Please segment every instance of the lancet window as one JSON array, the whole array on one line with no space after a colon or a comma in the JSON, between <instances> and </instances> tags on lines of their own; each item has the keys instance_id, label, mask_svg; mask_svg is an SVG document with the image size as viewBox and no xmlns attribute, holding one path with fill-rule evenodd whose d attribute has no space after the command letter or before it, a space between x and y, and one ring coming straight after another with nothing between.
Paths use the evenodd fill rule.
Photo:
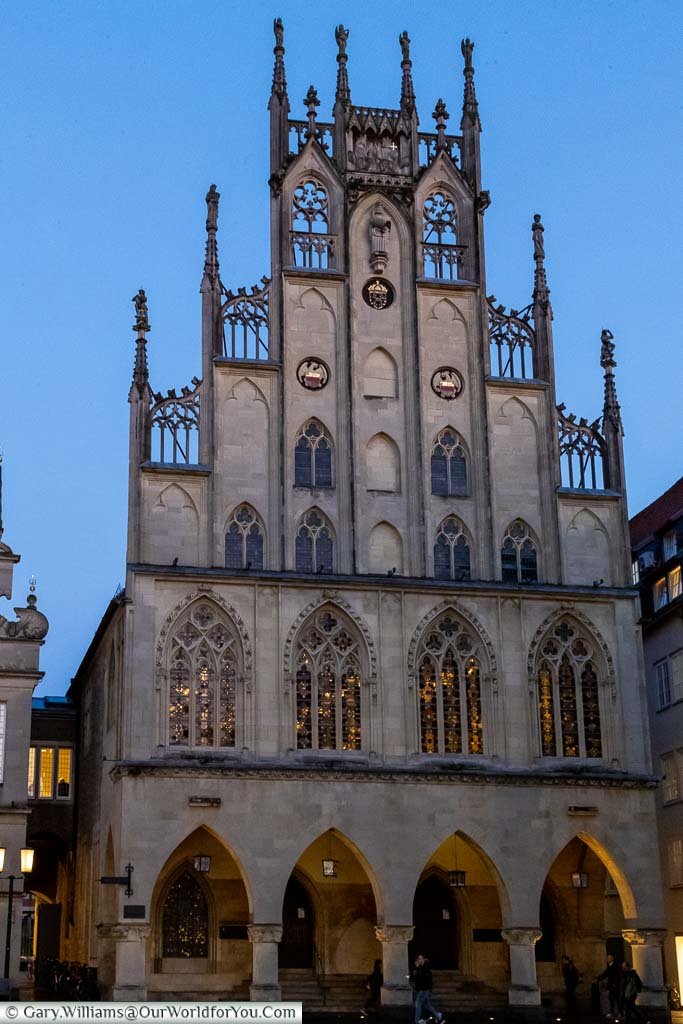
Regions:
<instances>
[{"instance_id":1,"label":"lancet window","mask_svg":"<svg viewBox=\"0 0 683 1024\"><path fill-rule=\"evenodd\" d=\"M208 946L209 926L207 902L199 882L189 871L184 871L169 887L164 901L162 913L162 956L166 958L208 958Z\"/></svg>"},{"instance_id":2,"label":"lancet window","mask_svg":"<svg viewBox=\"0 0 683 1024\"><path fill-rule=\"evenodd\" d=\"M489 335L491 374L502 378L533 379L535 375L534 363L535 333L529 322L530 307L522 311L512 310L507 314L503 305L495 307L489 301Z\"/></svg>"},{"instance_id":3,"label":"lancet window","mask_svg":"<svg viewBox=\"0 0 683 1024\"><path fill-rule=\"evenodd\" d=\"M334 608L323 608L318 611L303 629L297 642L295 691L296 707L296 737L297 749L339 750L360 750L362 745L361 670L360 640L354 627Z\"/></svg>"},{"instance_id":4,"label":"lancet window","mask_svg":"<svg viewBox=\"0 0 683 1024\"><path fill-rule=\"evenodd\" d=\"M200 405L199 389L201 381L193 377L193 389L184 386L179 397L172 388L165 398L159 393L154 396L155 402L150 411L152 430L152 461L169 464L196 464L199 460L199 439Z\"/></svg>"},{"instance_id":5,"label":"lancet window","mask_svg":"<svg viewBox=\"0 0 683 1024\"><path fill-rule=\"evenodd\" d=\"M322 185L312 177L300 183L294 190L292 201L292 219L291 242L294 265L311 269L327 269L334 265L334 236L330 232L330 210L328 193Z\"/></svg>"},{"instance_id":6,"label":"lancet window","mask_svg":"<svg viewBox=\"0 0 683 1024\"><path fill-rule=\"evenodd\" d=\"M538 578L538 564L536 547L529 528L526 523L519 519L511 523L507 530L501 549L502 580L506 582L534 583Z\"/></svg>"},{"instance_id":7,"label":"lancet window","mask_svg":"<svg viewBox=\"0 0 683 1024\"><path fill-rule=\"evenodd\" d=\"M437 754L481 754L485 752L482 701L482 672L478 638L450 612L441 615L426 632L421 642L418 654L418 686L420 749L422 753Z\"/></svg>"},{"instance_id":8,"label":"lancet window","mask_svg":"<svg viewBox=\"0 0 683 1024\"><path fill-rule=\"evenodd\" d=\"M583 417L577 423L575 415L564 415L564 405L559 405L558 412L559 446L562 480L564 486L577 489L600 489L604 488L603 467L606 452L606 444L598 429L598 420L590 425Z\"/></svg>"},{"instance_id":9,"label":"lancet window","mask_svg":"<svg viewBox=\"0 0 683 1024\"><path fill-rule=\"evenodd\" d=\"M264 530L254 510L248 505L241 505L232 515L228 524L225 537L225 568L262 570L263 566Z\"/></svg>"},{"instance_id":10,"label":"lancet window","mask_svg":"<svg viewBox=\"0 0 683 1024\"><path fill-rule=\"evenodd\" d=\"M600 663L595 640L570 621L562 619L552 630L541 646L536 678L541 754L551 756L601 758L603 754L601 731L599 690L600 682Z\"/></svg>"},{"instance_id":11,"label":"lancet window","mask_svg":"<svg viewBox=\"0 0 683 1024\"><path fill-rule=\"evenodd\" d=\"M434 546L434 578L458 581L469 580L471 572L470 557L470 549L464 530L462 522L456 516L452 515L443 520L438 530Z\"/></svg>"},{"instance_id":12,"label":"lancet window","mask_svg":"<svg viewBox=\"0 0 683 1024\"><path fill-rule=\"evenodd\" d=\"M264 277L262 287L255 285L251 287L251 294L247 294L245 288L240 288L236 294L231 291L223 290L224 301L221 308L221 316L223 324L223 355L226 358L258 360L267 360L269 356L269 279Z\"/></svg>"},{"instance_id":13,"label":"lancet window","mask_svg":"<svg viewBox=\"0 0 683 1024\"><path fill-rule=\"evenodd\" d=\"M465 247L457 244L457 215L454 201L444 191L435 191L428 196L423 207L423 229L422 246L425 277L440 279L453 280L458 278L458 268L464 259Z\"/></svg>"},{"instance_id":14,"label":"lancet window","mask_svg":"<svg viewBox=\"0 0 683 1024\"><path fill-rule=\"evenodd\" d=\"M462 496L468 493L467 460L463 445L458 435L452 428L448 427L440 432L432 448L431 463L431 488L433 494L444 496Z\"/></svg>"},{"instance_id":15,"label":"lancet window","mask_svg":"<svg viewBox=\"0 0 683 1024\"><path fill-rule=\"evenodd\" d=\"M236 742L236 699L239 659L239 643L233 630L210 603L202 601L193 605L175 627L169 641L170 649L168 666L169 692L168 717L169 746L212 748L234 747Z\"/></svg>"},{"instance_id":16,"label":"lancet window","mask_svg":"<svg viewBox=\"0 0 683 1024\"><path fill-rule=\"evenodd\" d=\"M315 488L332 488L332 447L330 439L324 427L317 420L310 420L302 428L296 440L295 449L294 483L296 487Z\"/></svg>"},{"instance_id":17,"label":"lancet window","mask_svg":"<svg viewBox=\"0 0 683 1024\"><path fill-rule=\"evenodd\" d=\"M295 562L297 571L305 573L332 573L334 561L334 542L332 530L325 517L318 510L312 509L304 515L297 533L295 544Z\"/></svg>"}]
</instances>

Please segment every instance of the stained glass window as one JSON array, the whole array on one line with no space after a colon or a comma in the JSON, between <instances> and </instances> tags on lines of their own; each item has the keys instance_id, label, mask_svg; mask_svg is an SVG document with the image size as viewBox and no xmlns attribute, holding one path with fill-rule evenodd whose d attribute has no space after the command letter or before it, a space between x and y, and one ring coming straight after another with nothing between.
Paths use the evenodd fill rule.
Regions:
<instances>
[{"instance_id":1,"label":"stained glass window","mask_svg":"<svg viewBox=\"0 0 683 1024\"><path fill-rule=\"evenodd\" d=\"M321 513L314 509L304 515L296 537L295 546L295 562L297 571L308 573L332 573L334 559L333 538L330 526Z\"/></svg>"},{"instance_id":2,"label":"stained glass window","mask_svg":"<svg viewBox=\"0 0 683 1024\"><path fill-rule=\"evenodd\" d=\"M482 706L481 675L478 638L453 614L447 611L427 631L422 640L418 654L418 685L420 749L422 753L460 754L464 752L471 754L484 754L484 724Z\"/></svg>"},{"instance_id":3,"label":"stained glass window","mask_svg":"<svg viewBox=\"0 0 683 1024\"><path fill-rule=\"evenodd\" d=\"M506 582L534 583L538 578L537 551L530 530L526 523L519 519L511 523L507 530L501 549L501 558L502 580Z\"/></svg>"},{"instance_id":4,"label":"stained glass window","mask_svg":"<svg viewBox=\"0 0 683 1024\"><path fill-rule=\"evenodd\" d=\"M200 885L190 872L186 871L170 885L164 902L162 916L162 956L172 958L208 958L208 910L206 900Z\"/></svg>"},{"instance_id":5,"label":"stained glass window","mask_svg":"<svg viewBox=\"0 0 683 1024\"><path fill-rule=\"evenodd\" d=\"M232 629L225 621L216 607L205 600L194 604L176 625L169 642L169 742L170 746L234 747L236 743L236 698L239 650L238 642Z\"/></svg>"},{"instance_id":6,"label":"stained glass window","mask_svg":"<svg viewBox=\"0 0 683 1024\"><path fill-rule=\"evenodd\" d=\"M471 570L470 563L470 550L461 521L455 516L449 516L442 522L437 533L434 549L434 578L460 581L470 579Z\"/></svg>"},{"instance_id":7,"label":"stained glass window","mask_svg":"<svg viewBox=\"0 0 683 1024\"><path fill-rule=\"evenodd\" d=\"M443 496L466 495L468 491L467 464L464 447L457 433L449 427L440 432L433 446L431 458L431 486L433 494Z\"/></svg>"},{"instance_id":8,"label":"stained glass window","mask_svg":"<svg viewBox=\"0 0 683 1024\"><path fill-rule=\"evenodd\" d=\"M602 740L601 735L598 660L595 641L591 638L572 621L564 619L554 627L540 647L541 660L537 672L537 691L541 754L545 756L602 758Z\"/></svg>"},{"instance_id":9,"label":"stained glass window","mask_svg":"<svg viewBox=\"0 0 683 1024\"><path fill-rule=\"evenodd\" d=\"M254 510L249 505L241 505L233 514L228 524L225 539L225 568L262 570L263 564L264 529Z\"/></svg>"},{"instance_id":10,"label":"stained glass window","mask_svg":"<svg viewBox=\"0 0 683 1024\"><path fill-rule=\"evenodd\" d=\"M323 426L317 420L311 420L302 429L297 438L295 446L295 486L307 488L332 488L332 451L331 442Z\"/></svg>"},{"instance_id":11,"label":"stained glass window","mask_svg":"<svg viewBox=\"0 0 683 1024\"><path fill-rule=\"evenodd\" d=\"M355 630L336 609L326 608L318 611L304 627L297 644L297 669L295 683L297 749L358 750L362 749L362 734L360 646Z\"/></svg>"}]
</instances>

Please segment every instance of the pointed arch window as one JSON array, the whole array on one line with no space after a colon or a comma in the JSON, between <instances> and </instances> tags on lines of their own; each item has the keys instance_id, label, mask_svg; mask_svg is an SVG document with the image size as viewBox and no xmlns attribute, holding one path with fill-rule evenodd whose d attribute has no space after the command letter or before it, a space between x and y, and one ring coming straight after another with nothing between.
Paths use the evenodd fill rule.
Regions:
<instances>
[{"instance_id":1,"label":"pointed arch window","mask_svg":"<svg viewBox=\"0 0 683 1024\"><path fill-rule=\"evenodd\" d=\"M595 641L570 621L562 619L551 631L541 646L536 678L541 754L547 756L601 758L603 754L601 730L599 689L600 663Z\"/></svg>"},{"instance_id":2,"label":"pointed arch window","mask_svg":"<svg viewBox=\"0 0 683 1024\"><path fill-rule=\"evenodd\" d=\"M356 629L335 609L325 608L318 611L303 629L297 642L295 691L296 695L296 735L297 749L339 750L360 750L362 745L361 674L360 643Z\"/></svg>"},{"instance_id":3,"label":"pointed arch window","mask_svg":"<svg viewBox=\"0 0 683 1024\"><path fill-rule=\"evenodd\" d=\"M162 917L162 957L187 959L196 958L207 958L209 945L209 926L207 902L199 882L189 871L184 871L169 887L163 904Z\"/></svg>"},{"instance_id":4,"label":"pointed arch window","mask_svg":"<svg viewBox=\"0 0 683 1024\"><path fill-rule=\"evenodd\" d=\"M427 630L420 644L417 661L419 684L418 688L420 747L421 753L440 754L484 754L484 724L482 708L482 661L478 638L451 613L445 613Z\"/></svg>"},{"instance_id":5,"label":"pointed arch window","mask_svg":"<svg viewBox=\"0 0 683 1024\"><path fill-rule=\"evenodd\" d=\"M234 747L236 743L236 695L239 666L239 645L235 634L210 603L203 601L194 605L175 627L170 637L168 726L170 746L179 746L216 748Z\"/></svg>"},{"instance_id":6,"label":"pointed arch window","mask_svg":"<svg viewBox=\"0 0 683 1024\"><path fill-rule=\"evenodd\" d=\"M311 488L329 488L333 487L332 448L331 440L324 427L316 420L309 420L299 432L295 445L294 485L298 487Z\"/></svg>"},{"instance_id":7,"label":"pointed arch window","mask_svg":"<svg viewBox=\"0 0 683 1024\"><path fill-rule=\"evenodd\" d=\"M457 214L454 200L442 190L431 192L425 201L423 209L423 223L422 246L425 277L447 280L458 279L458 269L464 259L465 247L457 244Z\"/></svg>"},{"instance_id":8,"label":"pointed arch window","mask_svg":"<svg viewBox=\"0 0 683 1024\"><path fill-rule=\"evenodd\" d=\"M312 177L301 182L294 190L292 198L292 220L291 241L293 262L295 266L311 269L328 269L334 265L334 237L330 232L330 210L328 193L321 183Z\"/></svg>"},{"instance_id":9,"label":"pointed arch window","mask_svg":"<svg viewBox=\"0 0 683 1024\"><path fill-rule=\"evenodd\" d=\"M471 579L470 550L462 522L455 515L447 517L441 524L437 533L434 548L434 578L440 579L460 581Z\"/></svg>"},{"instance_id":10,"label":"pointed arch window","mask_svg":"<svg viewBox=\"0 0 683 1024\"><path fill-rule=\"evenodd\" d=\"M508 582L532 583L538 581L538 563L536 547L529 528L522 520L515 520L507 529L501 550L502 580Z\"/></svg>"},{"instance_id":11,"label":"pointed arch window","mask_svg":"<svg viewBox=\"0 0 683 1024\"><path fill-rule=\"evenodd\" d=\"M467 458L463 444L457 433L450 427L441 431L437 437L432 449L431 460L431 484L432 494L444 496L467 496L468 489Z\"/></svg>"},{"instance_id":12,"label":"pointed arch window","mask_svg":"<svg viewBox=\"0 0 683 1024\"><path fill-rule=\"evenodd\" d=\"M334 564L334 543L332 530L327 520L319 511L314 509L305 514L297 533L295 545L295 562L297 571L307 573L332 573Z\"/></svg>"},{"instance_id":13,"label":"pointed arch window","mask_svg":"<svg viewBox=\"0 0 683 1024\"><path fill-rule=\"evenodd\" d=\"M242 505L232 514L227 527L225 539L225 568L262 570L263 566L264 532L261 522L253 509L247 505Z\"/></svg>"}]
</instances>

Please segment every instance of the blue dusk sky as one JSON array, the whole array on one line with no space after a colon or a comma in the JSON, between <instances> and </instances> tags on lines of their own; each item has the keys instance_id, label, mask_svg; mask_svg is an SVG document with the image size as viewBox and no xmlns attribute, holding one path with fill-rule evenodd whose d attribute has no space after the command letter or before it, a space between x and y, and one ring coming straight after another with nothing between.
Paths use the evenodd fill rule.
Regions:
<instances>
[{"instance_id":1,"label":"blue dusk sky","mask_svg":"<svg viewBox=\"0 0 683 1024\"><path fill-rule=\"evenodd\" d=\"M483 183L493 198L485 217L488 291L517 309L530 301L533 267L530 228L533 213L542 213L553 306L558 400L590 420L601 412L600 330L608 326L615 335L618 391L623 413L630 512L639 511L681 475L681 207L683 6L679 0L480 0L476 3L279 2L278 6L236 0L220 3L30 0L3 4L0 19L2 241L0 245L0 448L4 454L4 540L23 556L15 575L15 604L23 604L31 572L38 577L39 602L52 623L41 661L47 675L39 692L64 692L125 569L129 384L133 360L132 295L143 286L149 295L151 385L158 391L188 383L200 371L200 281L204 247L205 192L214 181L222 195L218 238L225 286L251 285L268 271L268 100L272 70L272 17L284 19L287 78L293 116L304 116L303 97L312 82L320 92L320 119L330 119L336 74L334 26L341 21L350 29L348 67L354 103L396 107L400 89L399 31L409 29L421 128L431 131L434 102L443 96L457 133L462 96L461 37L471 36L482 125Z\"/></svg>"}]
</instances>

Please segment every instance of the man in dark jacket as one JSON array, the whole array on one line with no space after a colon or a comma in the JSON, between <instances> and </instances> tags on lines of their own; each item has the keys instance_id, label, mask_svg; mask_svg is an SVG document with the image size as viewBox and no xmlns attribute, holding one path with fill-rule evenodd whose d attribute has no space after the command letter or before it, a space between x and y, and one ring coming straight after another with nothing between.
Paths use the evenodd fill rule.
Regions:
<instances>
[{"instance_id":1,"label":"man in dark jacket","mask_svg":"<svg viewBox=\"0 0 683 1024\"><path fill-rule=\"evenodd\" d=\"M577 1005L576 990L582 979L581 975L576 966L568 955L564 955L561 962L563 979L565 986L568 1010L572 1011L576 1010Z\"/></svg>"},{"instance_id":2,"label":"man in dark jacket","mask_svg":"<svg viewBox=\"0 0 683 1024\"><path fill-rule=\"evenodd\" d=\"M426 1016L433 1016L437 1022L443 1021L443 1015L435 1009L431 1001L432 983L432 974L427 958L422 954L418 954L410 978L415 994L415 1024L425 1024Z\"/></svg>"},{"instance_id":3,"label":"man in dark jacket","mask_svg":"<svg viewBox=\"0 0 683 1024\"><path fill-rule=\"evenodd\" d=\"M620 967L612 954L607 954L607 964L605 970L595 979L598 983L605 982L609 998L609 1012L612 1017L620 1011L620 996L622 980Z\"/></svg>"},{"instance_id":4,"label":"man in dark jacket","mask_svg":"<svg viewBox=\"0 0 683 1024\"><path fill-rule=\"evenodd\" d=\"M622 996L625 1024L632 1024L633 1021L644 1021L643 1014L636 1005L636 1001L638 996L642 990L642 983L640 978L635 969L631 967L625 960L621 965L622 987Z\"/></svg>"}]
</instances>

